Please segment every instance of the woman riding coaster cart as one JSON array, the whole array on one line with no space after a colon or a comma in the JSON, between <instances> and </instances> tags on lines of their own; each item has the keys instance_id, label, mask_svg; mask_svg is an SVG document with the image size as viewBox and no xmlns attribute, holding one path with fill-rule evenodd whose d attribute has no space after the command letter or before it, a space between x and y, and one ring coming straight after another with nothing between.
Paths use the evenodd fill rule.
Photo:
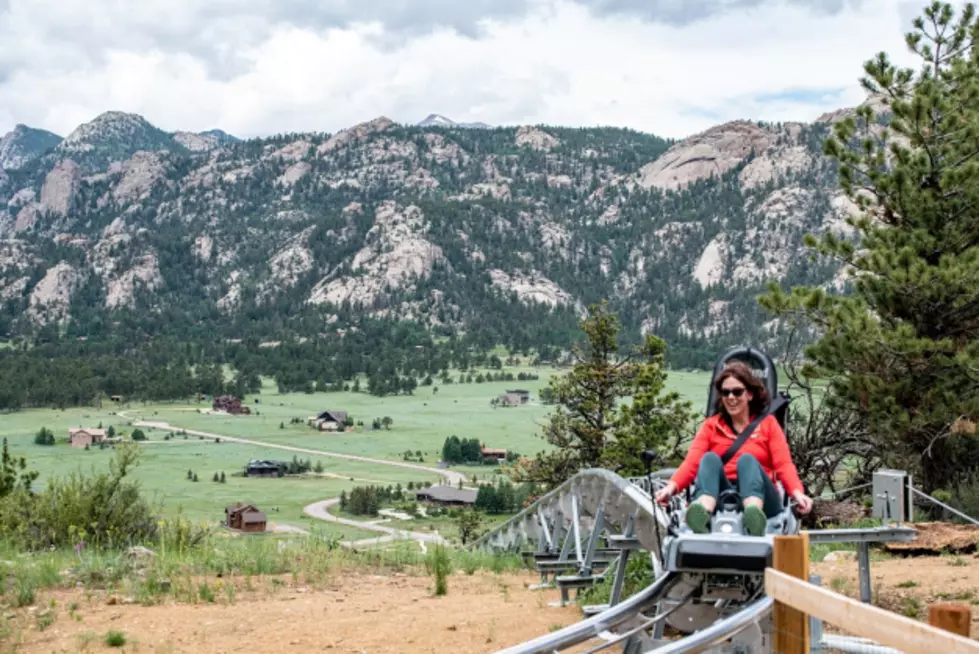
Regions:
<instances>
[{"instance_id":1,"label":"woman riding coaster cart","mask_svg":"<svg viewBox=\"0 0 979 654\"><path fill-rule=\"evenodd\" d=\"M722 458L740 433L769 406L769 395L765 386L745 363L734 361L726 365L715 381L717 396L717 412L705 420L695 437L683 462L663 488L656 493L656 501L665 505L671 496L685 489L696 480L696 494L686 513L686 525L695 533L707 533L710 529L710 521L720 495L725 490L736 488L743 501L743 523L748 536L764 536L768 518L776 517L782 511L782 499L775 485L776 479L781 481L786 492L797 502L801 514L808 514L814 502L806 494L791 456L785 435L775 415L766 416L734 455L725 463Z\"/></svg>"}]
</instances>

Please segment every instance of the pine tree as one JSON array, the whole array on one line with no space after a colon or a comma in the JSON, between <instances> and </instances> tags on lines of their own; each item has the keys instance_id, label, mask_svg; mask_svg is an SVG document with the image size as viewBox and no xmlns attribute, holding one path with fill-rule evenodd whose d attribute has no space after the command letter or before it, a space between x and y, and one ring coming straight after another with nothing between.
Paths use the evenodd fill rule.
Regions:
<instances>
[{"instance_id":1,"label":"pine tree","mask_svg":"<svg viewBox=\"0 0 979 654\"><path fill-rule=\"evenodd\" d=\"M933 2L914 23L914 31L906 36L909 49L923 61L919 71L897 69L883 52L865 64L864 89L881 99L890 115L876 116L869 103L836 125L825 146L827 154L839 161L841 186L860 211L848 221L859 238L859 243L827 233L820 239L806 238L809 247L846 265L854 292L848 297L831 296L819 288L795 288L788 294L773 286L761 304L776 314L817 330L818 339L807 348L805 375L830 379L830 397L838 406L855 410L863 417L886 465L910 469L928 492L941 488L952 490L966 481L979 464L979 448L974 425L979 413L979 51L973 45L979 37L979 25L973 5L967 5L958 21L948 3Z\"/></svg>"},{"instance_id":2,"label":"pine tree","mask_svg":"<svg viewBox=\"0 0 979 654\"><path fill-rule=\"evenodd\" d=\"M590 468L605 468L624 474L641 471L640 455L644 449L660 449L666 444L668 437L684 430L692 421L688 402L681 402L676 393L661 396L665 375L662 369L665 342L650 334L641 346L626 354L620 353L618 342L619 322L604 303L589 308L589 314L582 325L586 338L586 347L575 346L571 351L576 363L566 376L551 380L551 389L558 405L544 429L543 438L556 448L552 451L538 453L533 460L513 466L507 471L514 480L559 484L580 471ZM634 398L631 406L620 407L621 400L628 397Z\"/></svg>"},{"instance_id":3,"label":"pine tree","mask_svg":"<svg viewBox=\"0 0 979 654\"><path fill-rule=\"evenodd\" d=\"M25 457L16 458L10 455L7 438L3 438L2 445L0 449L0 498L19 491L30 492L34 481L39 477L39 472L28 470Z\"/></svg>"}]
</instances>

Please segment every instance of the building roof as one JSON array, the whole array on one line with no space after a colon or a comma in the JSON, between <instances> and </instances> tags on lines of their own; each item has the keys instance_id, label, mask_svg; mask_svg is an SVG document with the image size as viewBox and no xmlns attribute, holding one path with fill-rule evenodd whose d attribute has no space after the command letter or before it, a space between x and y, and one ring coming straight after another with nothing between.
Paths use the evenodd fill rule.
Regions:
<instances>
[{"instance_id":1,"label":"building roof","mask_svg":"<svg viewBox=\"0 0 979 654\"><path fill-rule=\"evenodd\" d=\"M229 515L244 512L259 512L259 510L256 506L249 504L239 504L241 503L235 505L226 507L226 511Z\"/></svg>"},{"instance_id":2,"label":"building roof","mask_svg":"<svg viewBox=\"0 0 979 654\"><path fill-rule=\"evenodd\" d=\"M456 502L475 503L477 495L477 491L472 489L460 489L456 487L444 485L434 486L416 492L416 497L421 496L426 496L437 501L447 501Z\"/></svg>"},{"instance_id":3,"label":"building roof","mask_svg":"<svg viewBox=\"0 0 979 654\"><path fill-rule=\"evenodd\" d=\"M266 514L263 512L257 511L245 513L242 517L242 522L245 524L266 523L267 519Z\"/></svg>"},{"instance_id":4,"label":"building roof","mask_svg":"<svg viewBox=\"0 0 979 654\"><path fill-rule=\"evenodd\" d=\"M268 460L250 460L247 465L248 468L279 468L284 466L288 466L288 464L283 462Z\"/></svg>"},{"instance_id":5,"label":"building roof","mask_svg":"<svg viewBox=\"0 0 979 654\"><path fill-rule=\"evenodd\" d=\"M77 434L85 433L94 436L99 436L106 437L107 429L95 428L69 428L69 437L73 436Z\"/></svg>"},{"instance_id":6,"label":"building roof","mask_svg":"<svg viewBox=\"0 0 979 654\"><path fill-rule=\"evenodd\" d=\"M348 412L335 410L324 410L316 416L316 420L331 420L338 423L344 423L348 416Z\"/></svg>"},{"instance_id":7,"label":"building roof","mask_svg":"<svg viewBox=\"0 0 979 654\"><path fill-rule=\"evenodd\" d=\"M507 455L507 449L501 449L487 448L483 447L480 452L484 455Z\"/></svg>"}]
</instances>

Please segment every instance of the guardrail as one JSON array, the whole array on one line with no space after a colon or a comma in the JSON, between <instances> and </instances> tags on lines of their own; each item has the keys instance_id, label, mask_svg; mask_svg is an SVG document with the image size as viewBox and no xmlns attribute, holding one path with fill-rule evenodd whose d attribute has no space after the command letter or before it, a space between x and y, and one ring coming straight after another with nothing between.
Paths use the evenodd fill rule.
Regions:
<instances>
[{"instance_id":1,"label":"guardrail","mask_svg":"<svg viewBox=\"0 0 979 654\"><path fill-rule=\"evenodd\" d=\"M805 532L798 536L776 536L773 567L765 570L765 595L774 601L772 629L773 643L772 652L779 654L807 654L832 648L836 651L853 651L872 652L895 651L909 654L979 654L979 641L970 639L971 611L969 605L940 603L930 606L928 624L833 592L809 582L809 537ZM812 642L811 625L818 619L821 633L824 622L860 639L817 635L817 642ZM858 647L844 649L847 644Z\"/></svg>"}]
</instances>

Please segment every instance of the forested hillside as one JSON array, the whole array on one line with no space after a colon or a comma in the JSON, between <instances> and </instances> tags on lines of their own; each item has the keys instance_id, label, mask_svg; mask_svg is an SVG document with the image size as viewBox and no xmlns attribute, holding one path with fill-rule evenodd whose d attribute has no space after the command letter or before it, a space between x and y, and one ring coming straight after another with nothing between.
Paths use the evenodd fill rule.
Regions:
<instances>
[{"instance_id":1,"label":"forested hillside","mask_svg":"<svg viewBox=\"0 0 979 654\"><path fill-rule=\"evenodd\" d=\"M398 125L383 117L334 133L285 134L242 142L221 132L167 134L137 115L106 112L64 138L21 127L4 138L4 169L0 174L0 330L12 347L3 354L0 406L87 402L98 391L167 398L208 386L207 365L192 372L187 366L231 362L240 370L239 389L252 387L258 374L272 374L287 388L326 389L364 372L374 378L372 392L406 392L419 379L465 363L496 345L549 358L575 337L585 306L606 299L621 318L627 339L652 332L668 341L673 366L708 367L720 351L742 341L777 348L776 326L754 301L767 282L821 284L841 288L835 265L810 261L801 242L805 233L849 232L842 218L854 209L839 191L834 165L822 155L823 140L844 109L810 124L727 123L678 143L624 129L535 127L491 128Z\"/></svg>"}]
</instances>

